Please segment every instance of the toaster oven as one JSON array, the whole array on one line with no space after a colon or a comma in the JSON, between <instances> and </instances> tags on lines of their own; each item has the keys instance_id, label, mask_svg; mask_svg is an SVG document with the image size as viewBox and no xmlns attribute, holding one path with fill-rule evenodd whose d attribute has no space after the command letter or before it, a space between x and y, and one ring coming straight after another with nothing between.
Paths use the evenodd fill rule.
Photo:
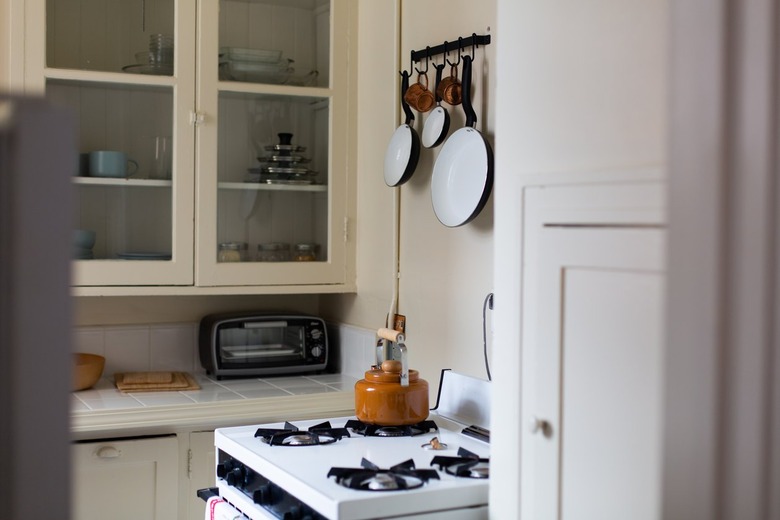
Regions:
<instances>
[{"instance_id":1,"label":"toaster oven","mask_svg":"<svg viewBox=\"0 0 780 520\"><path fill-rule=\"evenodd\" d=\"M233 313L209 315L201 319L199 330L199 355L201 364L207 373L216 377L255 376L302 373L323 370L328 363L328 342L325 322L320 318L306 315L282 314Z\"/></svg>"}]
</instances>

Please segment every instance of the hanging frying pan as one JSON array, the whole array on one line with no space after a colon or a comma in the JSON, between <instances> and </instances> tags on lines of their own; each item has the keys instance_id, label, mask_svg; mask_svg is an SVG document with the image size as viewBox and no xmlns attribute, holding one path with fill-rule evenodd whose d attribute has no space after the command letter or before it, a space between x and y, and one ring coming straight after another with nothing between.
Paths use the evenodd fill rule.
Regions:
<instances>
[{"instance_id":1,"label":"hanging frying pan","mask_svg":"<svg viewBox=\"0 0 780 520\"><path fill-rule=\"evenodd\" d=\"M396 129L388 145L384 162L384 179L387 185L391 187L400 186L409 180L415 169L419 158L420 144L419 136L412 126L414 119L413 113L404 99L404 95L409 86L409 75L407 71L402 71L401 102L405 115L405 122Z\"/></svg>"},{"instance_id":2,"label":"hanging frying pan","mask_svg":"<svg viewBox=\"0 0 780 520\"><path fill-rule=\"evenodd\" d=\"M424 147L431 148L438 146L443 142L449 130L450 122L449 113L445 108L441 106L441 98L438 93L440 83L442 74L445 64L443 63L439 65L435 65L436 69L436 75L435 88L437 105L430 113L425 121L421 139Z\"/></svg>"},{"instance_id":3,"label":"hanging frying pan","mask_svg":"<svg viewBox=\"0 0 780 520\"><path fill-rule=\"evenodd\" d=\"M441 223L449 227L456 227L467 223L477 216L484 206L491 192L493 181L493 153L489 144L475 127L477 119L471 101L472 56L463 56L462 103L466 118L466 126L458 130L447 139L435 162L431 184L431 193L434 212Z\"/></svg>"}]
</instances>

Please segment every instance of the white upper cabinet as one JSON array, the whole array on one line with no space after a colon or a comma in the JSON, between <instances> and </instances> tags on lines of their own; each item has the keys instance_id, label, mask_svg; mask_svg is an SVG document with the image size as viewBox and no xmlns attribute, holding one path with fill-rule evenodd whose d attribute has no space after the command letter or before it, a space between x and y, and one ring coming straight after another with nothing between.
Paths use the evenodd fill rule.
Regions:
<instances>
[{"instance_id":1,"label":"white upper cabinet","mask_svg":"<svg viewBox=\"0 0 780 520\"><path fill-rule=\"evenodd\" d=\"M192 294L345 291L353 286L354 268L347 236L349 208L347 193L352 110L348 42L355 14L345 0L215 0L195 2L180 0L29 0L25 44L25 85L28 91L44 93L53 103L67 107L77 114L80 164L63 165L63 174L72 176L77 199L74 229L83 230L74 237L74 282L77 294Z\"/></svg>"}]
</instances>

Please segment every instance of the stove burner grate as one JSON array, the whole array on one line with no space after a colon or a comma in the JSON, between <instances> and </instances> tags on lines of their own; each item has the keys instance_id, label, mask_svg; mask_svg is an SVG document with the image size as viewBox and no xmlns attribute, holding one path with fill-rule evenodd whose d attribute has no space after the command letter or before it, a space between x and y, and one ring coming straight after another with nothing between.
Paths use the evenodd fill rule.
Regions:
<instances>
[{"instance_id":1,"label":"stove burner grate","mask_svg":"<svg viewBox=\"0 0 780 520\"><path fill-rule=\"evenodd\" d=\"M311 427L307 431L302 431L289 422L285 422L283 429L259 428L255 433L254 437L260 437L262 441L272 446L278 445L283 446L308 446L330 444L350 435L346 428L333 428L330 423L327 421Z\"/></svg>"},{"instance_id":2,"label":"stove burner grate","mask_svg":"<svg viewBox=\"0 0 780 520\"><path fill-rule=\"evenodd\" d=\"M400 426L384 426L364 423L358 420L348 420L344 428L351 429L357 434L365 436L386 437L405 437L421 435L435 431L438 431L438 427L434 421L428 420L412 425Z\"/></svg>"},{"instance_id":3,"label":"stove burner grate","mask_svg":"<svg viewBox=\"0 0 780 520\"><path fill-rule=\"evenodd\" d=\"M348 468L334 467L329 470L328 477L336 476L336 482L347 488L366 491L398 491L415 489L421 487L430 479L440 479L435 469L416 469L412 458L406 461L384 470L364 458L361 461L361 468Z\"/></svg>"},{"instance_id":4,"label":"stove burner grate","mask_svg":"<svg viewBox=\"0 0 780 520\"><path fill-rule=\"evenodd\" d=\"M481 458L477 455L461 447L458 451L458 457L441 456L437 456L432 459L431 465L436 465L449 474L459 477L479 479L485 479L489 478L490 469L489 464L489 459Z\"/></svg>"}]
</instances>

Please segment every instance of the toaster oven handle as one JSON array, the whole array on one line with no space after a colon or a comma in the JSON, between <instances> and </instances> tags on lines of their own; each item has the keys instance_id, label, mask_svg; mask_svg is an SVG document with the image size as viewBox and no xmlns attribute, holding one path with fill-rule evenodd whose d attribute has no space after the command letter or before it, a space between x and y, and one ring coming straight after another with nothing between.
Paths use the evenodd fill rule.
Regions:
<instances>
[{"instance_id":1,"label":"toaster oven handle","mask_svg":"<svg viewBox=\"0 0 780 520\"><path fill-rule=\"evenodd\" d=\"M244 329L269 328L283 327L287 326L287 321L260 321L252 322L251 321L244 323Z\"/></svg>"}]
</instances>

